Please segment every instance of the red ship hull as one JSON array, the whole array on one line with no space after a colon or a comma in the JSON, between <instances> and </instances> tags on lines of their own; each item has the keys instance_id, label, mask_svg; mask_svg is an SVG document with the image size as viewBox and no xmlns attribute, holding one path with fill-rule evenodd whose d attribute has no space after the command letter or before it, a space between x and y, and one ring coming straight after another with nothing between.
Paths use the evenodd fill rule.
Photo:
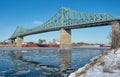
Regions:
<instances>
[{"instance_id":1,"label":"red ship hull","mask_svg":"<svg viewBox=\"0 0 120 77\"><path fill-rule=\"evenodd\" d=\"M23 44L20 46L24 48L25 47L59 47L59 45L57 44Z\"/></svg>"}]
</instances>

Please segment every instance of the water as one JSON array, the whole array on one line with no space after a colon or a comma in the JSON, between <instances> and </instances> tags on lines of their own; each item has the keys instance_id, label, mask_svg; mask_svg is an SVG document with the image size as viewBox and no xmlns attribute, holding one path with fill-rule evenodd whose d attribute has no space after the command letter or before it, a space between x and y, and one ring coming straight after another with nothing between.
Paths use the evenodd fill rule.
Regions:
<instances>
[{"instance_id":1,"label":"water","mask_svg":"<svg viewBox=\"0 0 120 77\"><path fill-rule=\"evenodd\" d=\"M22 48L24 49L16 48L0 48L0 77L66 77L72 72L76 70L81 67L90 62L90 59L94 57L95 56L102 54L104 51L108 49L109 48L74 48L71 50L65 51L61 51L57 48Z\"/></svg>"}]
</instances>

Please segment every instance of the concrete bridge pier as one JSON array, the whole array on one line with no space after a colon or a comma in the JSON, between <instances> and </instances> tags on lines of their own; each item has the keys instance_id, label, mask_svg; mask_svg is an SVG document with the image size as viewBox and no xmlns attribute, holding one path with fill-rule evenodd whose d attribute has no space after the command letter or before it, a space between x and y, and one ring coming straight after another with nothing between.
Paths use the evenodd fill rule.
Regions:
<instances>
[{"instance_id":1,"label":"concrete bridge pier","mask_svg":"<svg viewBox=\"0 0 120 77\"><path fill-rule=\"evenodd\" d=\"M17 38L17 47L21 47L21 45L23 41L23 37L19 36Z\"/></svg>"},{"instance_id":2,"label":"concrete bridge pier","mask_svg":"<svg viewBox=\"0 0 120 77\"><path fill-rule=\"evenodd\" d=\"M112 37L111 35L112 40L112 44L111 48L115 49L113 48L119 48L120 46L120 21L113 21L112 24Z\"/></svg>"},{"instance_id":3,"label":"concrete bridge pier","mask_svg":"<svg viewBox=\"0 0 120 77\"><path fill-rule=\"evenodd\" d=\"M71 33L71 29L65 29L61 28L60 31L60 49L63 50L68 50L72 48Z\"/></svg>"},{"instance_id":4,"label":"concrete bridge pier","mask_svg":"<svg viewBox=\"0 0 120 77\"><path fill-rule=\"evenodd\" d=\"M14 39L9 39L9 45L12 46L15 41Z\"/></svg>"}]
</instances>

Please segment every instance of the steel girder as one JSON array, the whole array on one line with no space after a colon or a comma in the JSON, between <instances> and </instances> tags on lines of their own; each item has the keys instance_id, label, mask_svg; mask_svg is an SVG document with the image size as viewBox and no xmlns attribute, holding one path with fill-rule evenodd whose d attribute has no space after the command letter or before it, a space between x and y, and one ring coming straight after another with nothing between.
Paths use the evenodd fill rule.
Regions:
<instances>
[{"instance_id":1,"label":"steel girder","mask_svg":"<svg viewBox=\"0 0 120 77\"><path fill-rule=\"evenodd\" d=\"M62 7L60 10L47 21L41 25L37 27L31 29L27 29L23 27L18 26L15 31L10 38L16 38L18 36L23 36L31 34L33 34L41 32L47 32L47 30L51 30L51 31L55 29L58 30L63 27L66 28L64 27L68 27L72 25L83 24L89 23L93 23L98 21L102 21L113 20L115 19L115 17L109 14L101 13L102 14L96 13L98 14L94 13L90 13L80 12L67 8ZM81 25L82 29L84 26L85 25Z\"/></svg>"}]
</instances>

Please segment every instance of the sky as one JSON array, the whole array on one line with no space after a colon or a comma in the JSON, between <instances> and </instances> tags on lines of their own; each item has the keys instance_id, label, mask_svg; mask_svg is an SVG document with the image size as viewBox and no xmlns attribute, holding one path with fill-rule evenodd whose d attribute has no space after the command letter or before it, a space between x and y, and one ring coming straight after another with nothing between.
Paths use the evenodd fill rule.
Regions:
<instances>
[{"instance_id":1,"label":"sky","mask_svg":"<svg viewBox=\"0 0 120 77\"><path fill-rule=\"evenodd\" d=\"M80 12L100 13L108 13L114 15L112 16L120 17L120 8L119 10L120 4L120 0L0 0L0 41L3 41L7 39L12 35L15 30L17 26L23 26L27 28L33 28L38 26L42 24L55 14L61 7L65 7L70 8L76 10ZM106 44L110 42L109 33L110 35L111 29L111 25L107 25L107 26L98 27L84 28L76 29L72 29L72 42L79 42L96 43L102 43ZM34 42L38 42L38 39L44 39L48 41L49 42L53 40L54 38L59 39L60 37L60 32L58 31L52 31L54 32L49 32L38 34L26 36L24 38L24 42L28 42L32 41Z\"/></svg>"}]
</instances>

